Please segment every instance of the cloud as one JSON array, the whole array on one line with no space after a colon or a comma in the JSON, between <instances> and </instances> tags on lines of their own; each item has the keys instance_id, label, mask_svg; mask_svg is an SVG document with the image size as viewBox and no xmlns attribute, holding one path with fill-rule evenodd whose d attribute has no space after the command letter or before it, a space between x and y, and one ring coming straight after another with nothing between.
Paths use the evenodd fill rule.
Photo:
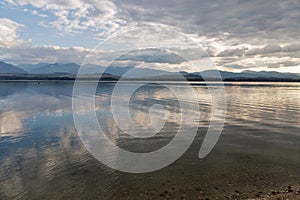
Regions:
<instances>
[{"instance_id":1,"label":"cloud","mask_svg":"<svg viewBox=\"0 0 300 200\"><path fill-rule=\"evenodd\" d=\"M24 26L23 25L9 19L5 18L0 18L0 47L10 47L22 44L24 41L19 37L18 33L17 33L20 28Z\"/></svg>"},{"instance_id":2,"label":"cloud","mask_svg":"<svg viewBox=\"0 0 300 200\"><path fill-rule=\"evenodd\" d=\"M282 52L300 52L300 43L291 43L293 44L286 45L282 47Z\"/></svg>"},{"instance_id":3,"label":"cloud","mask_svg":"<svg viewBox=\"0 0 300 200\"><path fill-rule=\"evenodd\" d=\"M223 51L216 55L218 57L224 57L233 56L242 57L244 54L246 50L247 49L242 49L239 48L235 49L228 49Z\"/></svg>"},{"instance_id":4,"label":"cloud","mask_svg":"<svg viewBox=\"0 0 300 200\"><path fill-rule=\"evenodd\" d=\"M116 15L120 18L126 19L127 21L150 22L158 22L164 24L171 25L180 28L186 32L198 33L200 36L205 35L218 36L224 33L227 33L228 38L236 37L241 38L249 38L251 43L265 43L274 40L284 40L289 36L297 36L296 31L299 31L299 10L300 6L298 0L286 1L278 1L276 0L271 2L267 1L262 2L259 0L246 1L238 0L231 0L225 1L221 0L209 1L189 0L185 1L175 0L166 2L158 0L149 1L145 0L138 1L134 0L116 0L114 4L118 5L121 11ZM293 39L289 37L289 40Z\"/></svg>"},{"instance_id":5,"label":"cloud","mask_svg":"<svg viewBox=\"0 0 300 200\"><path fill-rule=\"evenodd\" d=\"M159 23L175 27L186 33L196 33L200 36L218 37L222 37L227 40L236 40L236 42L246 42L254 44L269 43L276 41L285 41L291 43L291 40L295 41L299 36L300 23L299 25L300 16L299 12L300 6L298 0L292 0L282 1L276 0L271 2L267 1L254 0L250 1L234 0L223 1L223 0L208 1L190 0L183 1L179 0L166 1L156 0L151 1L145 0L121 0L105 1L91 0L87 1L81 0L72 0L66 1L58 0L40 0L36 1L26 0L4 0L12 5L19 6L23 6L30 5L36 8L49 11L57 18L48 24L54 27L61 31L70 32L92 29L98 31L102 37L111 33L125 26L131 26L143 23ZM247 39L247 41L240 41L241 38Z\"/></svg>"},{"instance_id":6,"label":"cloud","mask_svg":"<svg viewBox=\"0 0 300 200\"><path fill-rule=\"evenodd\" d=\"M165 51L160 49L146 49L148 50L144 50L134 51L130 52L118 58L119 61L123 61L127 60L134 61L143 61L147 63L164 63L175 64L179 64L185 61L185 60L177 55L173 54L175 53Z\"/></svg>"},{"instance_id":7,"label":"cloud","mask_svg":"<svg viewBox=\"0 0 300 200\"><path fill-rule=\"evenodd\" d=\"M230 62L224 63L222 59L216 62L220 64L221 64L222 68L226 70L235 70L239 71L247 69L261 69L259 68L266 70L271 69L275 70L280 68L284 68L299 67L300 65L300 58L282 57L278 57L274 56L272 57L256 57L246 58L240 59L230 60Z\"/></svg>"},{"instance_id":8,"label":"cloud","mask_svg":"<svg viewBox=\"0 0 300 200\"><path fill-rule=\"evenodd\" d=\"M25 0L6 0L6 2L12 5L17 6L24 6L29 5L44 11L49 11L55 18L47 23L50 26L55 28L63 33L75 33L79 31L86 30L92 30L103 33L108 34L112 32L117 30L123 22L122 20L118 19L115 15L117 11L115 4L111 1L106 0L102 1L92 0L88 1L80 0L71 0L67 1L59 0L41 0L37 1ZM31 14L40 16L45 17L45 15L39 14L36 10L32 10Z\"/></svg>"},{"instance_id":9,"label":"cloud","mask_svg":"<svg viewBox=\"0 0 300 200\"><path fill-rule=\"evenodd\" d=\"M79 47L65 48L57 46L36 46L22 45L9 48L0 48L0 55L1 59L11 63L17 64L26 63L38 63L42 62L49 63L73 63L73 62L77 63L81 63L86 55L90 52L88 51L90 50Z\"/></svg>"},{"instance_id":10,"label":"cloud","mask_svg":"<svg viewBox=\"0 0 300 200\"><path fill-rule=\"evenodd\" d=\"M213 1L191 0L184 1L180 0L165 1L157 0L114 0L110 1L106 0L71 0L67 1L61 0L4 0L7 4L28 9L29 14L38 15L46 13L53 15L39 22L44 28L54 27L60 34L78 34L86 31L97 39L103 40L117 32L131 27L164 26L171 27L196 41L209 54L219 67L237 68L258 67L282 67L299 65L300 51L299 36L300 28L300 4L298 0L279 0L269 1L253 0L249 1L241 0L217 0ZM29 62L48 61L58 61L62 60L75 62L79 62L90 51L86 49L76 50L68 48L40 47L30 46L23 47L15 47L11 49L5 48L6 53L2 57L19 62L23 59ZM147 62L168 63L177 66L181 61L170 56L160 57L152 53L147 55L123 56L123 61ZM5 42L0 41L1 47L11 47L10 43L19 42L16 27ZM160 41L164 39L154 36L147 36L148 40ZM99 59L105 59L105 56L113 56L106 52L102 52ZM197 55L192 55L193 51L188 48L191 58L197 59ZM146 34L140 32L141 38ZM27 47L27 52L21 52Z\"/></svg>"},{"instance_id":11,"label":"cloud","mask_svg":"<svg viewBox=\"0 0 300 200\"><path fill-rule=\"evenodd\" d=\"M232 70L233 69L243 70L248 69L255 66L251 65L241 65L237 63L231 63L233 64L224 65L224 68L228 70L228 69Z\"/></svg>"},{"instance_id":12,"label":"cloud","mask_svg":"<svg viewBox=\"0 0 300 200\"><path fill-rule=\"evenodd\" d=\"M120 19L126 19L128 23L132 22L139 23L159 23L175 27L179 30L187 34L191 33L193 38L197 32L196 39L212 57L216 62L219 67L231 65L241 68L254 67L252 66L260 67L260 64L268 67L289 66L298 65L299 51L299 44L293 44L300 39L299 30L300 32L300 12L299 14L300 5L299 1L295 0L279 1L276 0L271 2L255 0L250 1L232 0L224 1L220 0L212 1L204 1L190 0L184 1L176 0L167 2L156 0L151 1L141 0L142 1L130 0L124 1L120 0L116 0L115 4L122 10L116 14Z\"/></svg>"},{"instance_id":13,"label":"cloud","mask_svg":"<svg viewBox=\"0 0 300 200\"><path fill-rule=\"evenodd\" d=\"M262 55L269 54L280 53L282 51L282 47L278 44L268 44L264 46L259 48L255 48L249 49L246 51L245 52L246 57L248 55Z\"/></svg>"},{"instance_id":14,"label":"cloud","mask_svg":"<svg viewBox=\"0 0 300 200\"><path fill-rule=\"evenodd\" d=\"M245 46L241 45L231 46L228 49L221 52L211 59L214 59L218 67L223 67L228 70L248 69L256 68L258 69L263 67L265 71L270 68L279 70L277 69L283 68L300 66L300 45L296 43L292 44L288 44L284 43L282 44L278 43L276 44L272 43L259 46L250 46L252 45Z\"/></svg>"}]
</instances>

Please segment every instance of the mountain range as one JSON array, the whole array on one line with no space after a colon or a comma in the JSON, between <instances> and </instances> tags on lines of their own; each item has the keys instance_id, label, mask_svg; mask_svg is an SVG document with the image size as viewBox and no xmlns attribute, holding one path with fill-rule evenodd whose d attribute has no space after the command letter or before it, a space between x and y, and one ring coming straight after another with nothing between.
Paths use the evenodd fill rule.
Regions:
<instances>
[{"instance_id":1,"label":"mountain range","mask_svg":"<svg viewBox=\"0 0 300 200\"><path fill-rule=\"evenodd\" d=\"M0 74L25 74L28 73L24 70L20 68L10 64L0 61Z\"/></svg>"},{"instance_id":2,"label":"mountain range","mask_svg":"<svg viewBox=\"0 0 300 200\"><path fill-rule=\"evenodd\" d=\"M65 74L74 75L78 73L82 75L95 74L101 74L105 73L120 77L124 75L129 78L136 78L146 76L150 74L152 76L166 75L168 74L170 75L174 73L161 70L157 70L145 68L136 68L133 66L125 66L121 67L119 66L115 66L105 67L93 64L87 64L82 67L79 72L80 65L73 63L64 64L58 63L52 64L40 63L35 65L31 64L25 65L27 64L18 65L17 67L21 68L29 74ZM130 72L130 75L125 73Z\"/></svg>"},{"instance_id":3,"label":"mountain range","mask_svg":"<svg viewBox=\"0 0 300 200\"><path fill-rule=\"evenodd\" d=\"M126 66L122 67L118 66L105 67L93 64L84 65L81 69L79 64L73 63L65 63L67 64L57 63L52 64L48 63L28 64L21 64L16 66L0 61L0 77L7 76L33 76L56 77L60 77L65 76L74 78L79 71L81 75L87 77L99 74L106 74L107 77L111 76L115 78L118 77L125 77L131 79L145 79L149 78L157 80L176 80L176 77L180 74L173 72L168 72L168 71L145 68L137 68L133 66ZM189 80L203 80L203 76L206 79L218 79L217 75L220 73L224 81L225 80L240 81L247 80L283 80L300 81L300 74L292 73L283 73L271 71L259 71L261 72L251 71L247 70L239 73L215 70L206 70L206 71L194 73L190 73L182 71L179 73Z\"/></svg>"}]
</instances>

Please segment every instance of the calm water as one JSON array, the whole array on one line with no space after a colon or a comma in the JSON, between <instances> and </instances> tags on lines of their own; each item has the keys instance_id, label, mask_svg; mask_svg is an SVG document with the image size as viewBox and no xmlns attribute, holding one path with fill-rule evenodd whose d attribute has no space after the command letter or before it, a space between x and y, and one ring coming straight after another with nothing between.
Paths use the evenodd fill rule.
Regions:
<instances>
[{"instance_id":1,"label":"calm water","mask_svg":"<svg viewBox=\"0 0 300 200\"><path fill-rule=\"evenodd\" d=\"M27 82L0 82L0 199L154 199L196 199L222 197L247 199L265 195L272 190L280 190L289 185L294 186L300 186L300 83L238 83L226 84L227 112L224 130L222 136L210 155L204 159L199 159L198 154L209 120L211 108L210 96L205 86L201 85L192 86L201 98L190 103L200 105L201 116L198 134L194 142L187 152L178 160L169 166L161 170L144 174L129 174L116 171L109 168L99 162L90 155L81 142L75 129L72 112L72 82L43 82L39 84ZM160 104L165 106L168 119L163 129L154 137L147 139L134 139L123 133L115 123L111 114L110 99L114 84L106 83L96 90L96 106L99 122L105 129L109 138L123 148L135 152L147 152L159 149L169 142L173 137L178 126L175 119L180 113L179 103L168 89L157 85L148 85L139 89L132 98L130 106L132 119L137 123L143 125L149 123L149 119L147 115L148 109L152 104ZM186 85L178 86L184 94ZM192 127L194 120L185 119Z\"/></svg>"}]
</instances>

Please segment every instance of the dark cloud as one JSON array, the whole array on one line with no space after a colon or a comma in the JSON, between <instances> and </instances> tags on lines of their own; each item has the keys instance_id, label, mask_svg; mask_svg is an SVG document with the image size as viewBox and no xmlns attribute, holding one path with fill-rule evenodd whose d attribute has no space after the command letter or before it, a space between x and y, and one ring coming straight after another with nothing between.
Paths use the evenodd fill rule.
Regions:
<instances>
[{"instance_id":1,"label":"dark cloud","mask_svg":"<svg viewBox=\"0 0 300 200\"><path fill-rule=\"evenodd\" d=\"M88 1L78 0L71 0L66 3L59 2L52 0L50 2L44 1L33 2L28 0L19 0L19 5L31 5L36 8L45 9L45 5L49 5L59 20L55 19L54 23L62 30L84 30L89 29L93 34L100 29L94 28L99 26L102 32L98 33L102 38L122 28L148 25L157 26L161 24L173 27L180 32L190 36L202 46L215 62L217 66L235 69L245 69L253 67L265 67L274 68L300 65L300 0L274 0L270 1L254 0L215 0L211 1L203 0L171 0L167 1L157 0L114 0L104 3L93 0ZM54 47L14 46L13 48L0 48L1 57L14 62L81 62L84 56L88 54L89 50ZM182 59L174 54L157 51L123 55L119 60L128 62L132 61L150 63L163 63L176 65L182 63ZM194 55L192 49L185 49L190 58L197 59L205 55ZM69 16L73 11L77 16L71 21ZM100 57L104 59L109 53L102 53ZM82 18L87 20L82 22ZM153 38L158 40L161 38Z\"/></svg>"},{"instance_id":2,"label":"dark cloud","mask_svg":"<svg viewBox=\"0 0 300 200\"><path fill-rule=\"evenodd\" d=\"M283 48L282 46L282 51L285 52L297 52L295 51L300 52L300 43L292 43L292 44L284 46Z\"/></svg>"},{"instance_id":3,"label":"dark cloud","mask_svg":"<svg viewBox=\"0 0 300 200\"><path fill-rule=\"evenodd\" d=\"M269 54L280 53L282 50L281 46L277 44L268 44L266 45L261 48L257 48L247 49L249 50L245 51L245 55L247 56L254 55L262 55L262 56L266 54Z\"/></svg>"},{"instance_id":4,"label":"dark cloud","mask_svg":"<svg viewBox=\"0 0 300 200\"><path fill-rule=\"evenodd\" d=\"M197 33L201 35L217 36L224 32L229 33L228 37L245 38L249 40L240 42L263 43L269 41L284 41L289 42L299 37L300 25L300 2L296 0L289 0L283 1L279 0L269 1L253 0L249 1L245 0L217 0L213 1L195 0L188 0L184 1L178 0L167 1L155 0L151 1L143 0L139 1L133 0L116 0L115 3L122 10L117 16L128 21L151 22L157 22L178 27L187 32Z\"/></svg>"},{"instance_id":5,"label":"dark cloud","mask_svg":"<svg viewBox=\"0 0 300 200\"><path fill-rule=\"evenodd\" d=\"M225 68L229 69L233 69L244 70L249 68L250 67L254 67L252 66L245 65L235 64L227 64L229 65L224 65Z\"/></svg>"},{"instance_id":6,"label":"dark cloud","mask_svg":"<svg viewBox=\"0 0 300 200\"><path fill-rule=\"evenodd\" d=\"M246 50L247 49L242 49L236 48L238 49L231 49L225 50L216 55L216 57L224 57L233 56L242 57L244 54Z\"/></svg>"},{"instance_id":7,"label":"dark cloud","mask_svg":"<svg viewBox=\"0 0 300 200\"><path fill-rule=\"evenodd\" d=\"M158 49L147 49L149 50L133 51L131 52L121 56L116 60L123 61L127 60L136 61L142 61L148 63L160 63L179 64L186 61L185 60L177 55L173 53L165 51Z\"/></svg>"},{"instance_id":8,"label":"dark cloud","mask_svg":"<svg viewBox=\"0 0 300 200\"><path fill-rule=\"evenodd\" d=\"M271 1L249 0L217 0L213 1L193 0L182 1L180 0L164 1L156 0L151 1L143 0L139 1L135 0L116 0L115 3L122 10L116 15L130 22L141 23L147 22L154 23L160 23L173 26L186 33L197 33L199 37L213 38L217 46L214 42L202 40L199 42L213 58L217 66L221 66L236 69L245 69L253 67L264 67L275 68L289 66L299 66L300 50L300 46L298 42L300 38L300 2L297 0L277 0Z\"/></svg>"}]
</instances>

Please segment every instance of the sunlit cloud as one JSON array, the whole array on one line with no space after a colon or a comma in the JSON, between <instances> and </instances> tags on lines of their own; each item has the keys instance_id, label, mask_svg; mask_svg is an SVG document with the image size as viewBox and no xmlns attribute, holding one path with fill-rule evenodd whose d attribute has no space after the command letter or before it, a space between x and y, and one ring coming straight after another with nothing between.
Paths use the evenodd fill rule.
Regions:
<instances>
[{"instance_id":1,"label":"sunlit cloud","mask_svg":"<svg viewBox=\"0 0 300 200\"><path fill-rule=\"evenodd\" d=\"M11 47L22 44L24 42L19 36L17 32L23 25L16 22L7 18L0 18L0 48L3 47Z\"/></svg>"},{"instance_id":2,"label":"sunlit cloud","mask_svg":"<svg viewBox=\"0 0 300 200\"><path fill-rule=\"evenodd\" d=\"M32 39L32 43L23 39L19 28L30 26L32 22L21 24L12 19L17 17L9 16L0 19L0 59L6 61L17 64L23 63L54 62L74 62L80 64L86 55L100 42L115 34L134 27L156 27L163 26L172 28L184 34L199 44L211 57L219 69L233 70L260 69L264 68L292 72L299 63L300 54L299 36L300 26L299 22L300 18L299 10L300 4L297 0L262 2L257 0L249 1L230 0L226 1L218 0L213 2L192 0L184 1L175 0L170 2L156 0L152 1L119 0L107 1L96 1L72 0L68 1L42 0L37 1L23 0L5 0L2 4L3 8L7 6L34 16L40 29L28 29L28 34L42 35L44 41L48 44L47 31L54 30L59 37L53 36L54 45L35 45L35 38ZM179 69L179 63L168 57L158 58L150 54L144 62L156 62L163 67L162 63L169 63L168 68L173 66L175 70ZM105 63L105 57L111 57L112 49L97 54L97 63ZM58 43L70 37L74 38L73 46L71 41L67 48ZM132 64L142 62L140 57L125 59ZM87 39L93 41L94 46L85 44ZM151 40L158 41L163 40L154 35ZM145 35L149 38L149 33L140 32L141 36ZM187 49L192 55L193 49Z\"/></svg>"}]
</instances>

